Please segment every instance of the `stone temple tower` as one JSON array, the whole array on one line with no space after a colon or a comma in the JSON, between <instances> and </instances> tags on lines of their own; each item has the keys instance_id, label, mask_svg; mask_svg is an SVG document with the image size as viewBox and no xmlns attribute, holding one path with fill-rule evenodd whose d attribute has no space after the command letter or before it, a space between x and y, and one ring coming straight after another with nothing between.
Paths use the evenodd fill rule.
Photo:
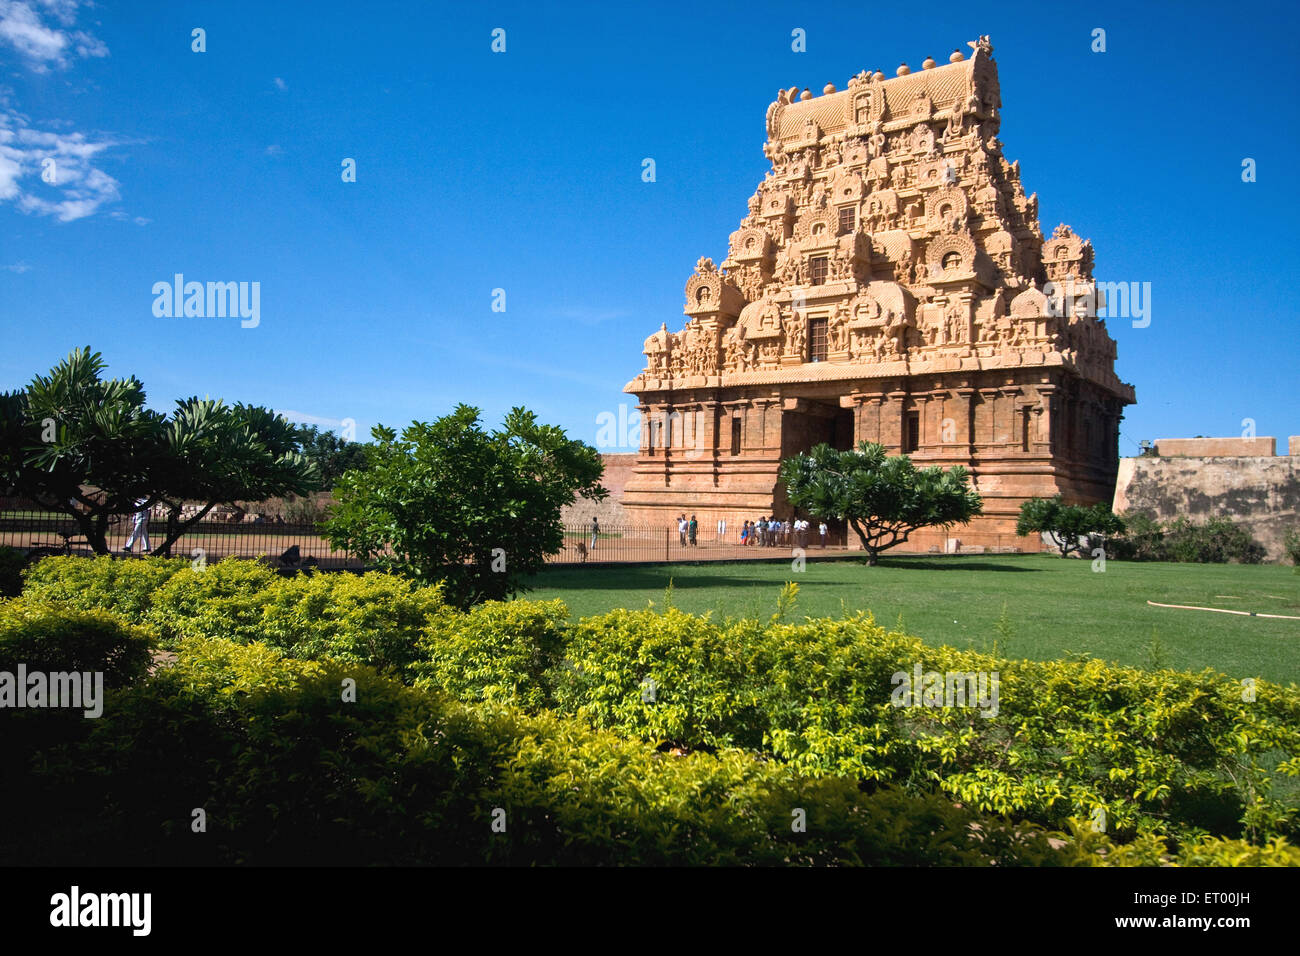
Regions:
<instances>
[{"instance_id":1,"label":"stone temple tower","mask_svg":"<svg viewBox=\"0 0 1300 956\"><path fill-rule=\"evenodd\" d=\"M923 465L966 466L985 501L985 516L956 533L968 544L1009 545L1021 501L1056 494L1081 503L1112 499L1118 463L1118 426L1135 392L1114 375L1116 346L1098 315L1092 245L1063 224L1046 240L1038 224L1037 197L1024 194L1018 163L1008 162L997 138L1001 100L992 44L982 36L968 58L956 50L944 66L927 59L919 72L859 73L841 92L828 84L821 96L784 89L767 109L765 154L773 165L753 195L720 267L702 257L686 284L685 327L672 333L665 324L645 341L646 369L624 388L638 397L643 423L640 453L622 501L632 520L659 523L686 511L708 521L727 516L731 527L761 515L791 515L777 476L780 461L824 441L844 449L870 439Z\"/></svg>"}]
</instances>

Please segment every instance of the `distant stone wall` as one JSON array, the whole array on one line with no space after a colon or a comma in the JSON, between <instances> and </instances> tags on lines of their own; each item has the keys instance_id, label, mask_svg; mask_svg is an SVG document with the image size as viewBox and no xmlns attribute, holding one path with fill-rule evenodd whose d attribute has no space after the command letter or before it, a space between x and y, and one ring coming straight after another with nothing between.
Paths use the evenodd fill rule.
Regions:
<instances>
[{"instance_id":1,"label":"distant stone wall","mask_svg":"<svg viewBox=\"0 0 1300 956\"><path fill-rule=\"evenodd\" d=\"M1257 436L1252 437L1170 439L1160 439L1155 442L1156 454L1163 457L1174 456L1209 457L1242 456L1250 457L1271 456L1276 455L1276 440L1272 437Z\"/></svg>"},{"instance_id":2,"label":"distant stone wall","mask_svg":"<svg viewBox=\"0 0 1300 956\"><path fill-rule=\"evenodd\" d=\"M1300 456L1253 455L1249 456L1197 456L1121 458L1113 507L1115 511L1140 510L1152 512L1161 520L1184 516L1198 523L1212 516L1228 516L1248 527L1258 542L1266 549L1270 560L1278 560L1283 556L1282 541L1287 532L1300 526ZM1230 441L1222 438L1185 441Z\"/></svg>"},{"instance_id":3,"label":"distant stone wall","mask_svg":"<svg viewBox=\"0 0 1300 956\"><path fill-rule=\"evenodd\" d=\"M581 499L562 510L562 521L566 524L589 524L593 516L597 518L602 526L628 525L629 521L622 504L623 492L637 457L635 453L601 455L605 468L601 483L610 493L606 499L598 503Z\"/></svg>"}]
</instances>

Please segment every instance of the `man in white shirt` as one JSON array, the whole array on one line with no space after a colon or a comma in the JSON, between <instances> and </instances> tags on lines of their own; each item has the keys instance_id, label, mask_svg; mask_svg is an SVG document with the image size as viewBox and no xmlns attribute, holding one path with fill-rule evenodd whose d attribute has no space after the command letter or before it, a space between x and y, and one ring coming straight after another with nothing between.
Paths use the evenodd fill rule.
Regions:
<instances>
[{"instance_id":1,"label":"man in white shirt","mask_svg":"<svg viewBox=\"0 0 1300 956\"><path fill-rule=\"evenodd\" d=\"M678 518L679 539L681 547L685 547L687 542L687 534L688 522L684 515L683 515Z\"/></svg>"},{"instance_id":2,"label":"man in white shirt","mask_svg":"<svg viewBox=\"0 0 1300 956\"><path fill-rule=\"evenodd\" d=\"M138 510L134 514L133 529L123 549L124 553L131 553L134 542L138 540L142 543L142 553L148 554L151 550L148 535L148 529L149 511L143 507L148 503L148 498L139 498L134 502Z\"/></svg>"},{"instance_id":3,"label":"man in white shirt","mask_svg":"<svg viewBox=\"0 0 1300 956\"><path fill-rule=\"evenodd\" d=\"M819 524L819 530L822 548L826 548L827 536L827 524L822 520Z\"/></svg>"}]
</instances>

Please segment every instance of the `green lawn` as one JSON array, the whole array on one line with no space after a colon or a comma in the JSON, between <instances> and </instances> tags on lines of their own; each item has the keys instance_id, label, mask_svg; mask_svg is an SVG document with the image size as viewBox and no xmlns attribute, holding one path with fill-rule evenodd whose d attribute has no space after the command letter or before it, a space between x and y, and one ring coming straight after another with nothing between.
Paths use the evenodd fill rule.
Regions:
<instances>
[{"instance_id":1,"label":"green lawn","mask_svg":"<svg viewBox=\"0 0 1300 956\"><path fill-rule=\"evenodd\" d=\"M870 610L881 623L893 626L902 614L904 629L930 643L990 650L996 637L1006 657L1052 660L1074 652L1126 664L1196 670L1209 667L1235 677L1260 677L1282 682L1300 681L1300 622L1151 607L1145 601L1300 615L1300 578L1289 565L1214 565L1108 562L1103 573L1092 572L1090 560L1064 559L1047 555L946 556L887 556L873 569L857 560L809 561L804 572L793 572L789 563L756 562L569 567L549 569L533 579L528 599L564 599L574 617L662 603L666 584L673 579L675 605L685 611L747 617L773 614L782 583L793 579L800 587L795 616L840 616L844 610ZM1009 641L1000 639L995 628L1005 605L1012 632ZM1158 646L1154 658L1151 651L1153 632Z\"/></svg>"}]
</instances>

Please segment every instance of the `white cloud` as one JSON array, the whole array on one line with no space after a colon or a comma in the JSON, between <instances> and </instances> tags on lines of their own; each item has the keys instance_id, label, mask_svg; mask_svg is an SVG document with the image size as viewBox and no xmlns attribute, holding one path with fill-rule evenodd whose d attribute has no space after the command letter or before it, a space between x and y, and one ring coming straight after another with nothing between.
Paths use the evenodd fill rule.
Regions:
<instances>
[{"instance_id":1,"label":"white cloud","mask_svg":"<svg viewBox=\"0 0 1300 956\"><path fill-rule=\"evenodd\" d=\"M91 216L102 206L120 199L118 181L93 164L97 156L117 143L113 141L76 132L54 132L33 128L24 116L10 110L0 109L0 202L12 201L18 209L29 214L53 216L63 223ZM41 176L48 168L53 175L52 184Z\"/></svg>"},{"instance_id":2,"label":"white cloud","mask_svg":"<svg viewBox=\"0 0 1300 956\"><path fill-rule=\"evenodd\" d=\"M21 261L16 263L0 266L0 270L8 271L18 274L22 274L31 271L32 267L25 262Z\"/></svg>"},{"instance_id":3,"label":"white cloud","mask_svg":"<svg viewBox=\"0 0 1300 956\"><path fill-rule=\"evenodd\" d=\"M345 421L292 410L284 410L276 409L275 413L293 422L332 427L343 425Z\"/></svg>"},{"instance_id":4,"label":"white cloud","mask_svg":"<svg viewBox=\"0 0 1300 956\"><path fill-rule=\"evenodd\" d=\"M275 77L273 80L275 86L281 91L287 91L287 83L283 79L279 77Z\"/></svg>"},{"instance_id":5,"label":"white cloud","mask_svg":"<svg viewBox=\"0 0 1300 956\"><path fill-rule=\"evenodd\" d=\"M273 144L266 147L265 152L267 156L278 157L283 154L283 150L281 146L277 144Z\"/></svg>"},{"instance_id":6,"label":"white cloud","mask_svg":"<svg viewBox=\"0 0 1300 956\"><path fill-rule=\"evenodd\" d=\"M0 44L13 48L34 72L43 73L52 68L65 69L72 59L106 57L110 52L104 43L86 31L73 29L80 8L86 5L78 0L0 0Z\"/></svg>"},{"instance_id":7,"label":"white cloud","mask_svg":"<svg viewBox=\"0 0 1300 956\"><path fill-rule=\"evenodd\" d=\"M44 122L39 129L12 105L11 90L0 90L0 203L11 202L24 213L56 217L58 221L69 222L95 214L103 205L119 200L119 182L94 164L97 155L118 144L100 135L89 135L70 130L71 124L59 120ZM108 46L90 33L75 27L80 12L92 4L84 0L0 0L0 54L8 47L18 52L22 65L37 74L66 68L77 58L109 56Z\"/></svg>"}]
</instances>

